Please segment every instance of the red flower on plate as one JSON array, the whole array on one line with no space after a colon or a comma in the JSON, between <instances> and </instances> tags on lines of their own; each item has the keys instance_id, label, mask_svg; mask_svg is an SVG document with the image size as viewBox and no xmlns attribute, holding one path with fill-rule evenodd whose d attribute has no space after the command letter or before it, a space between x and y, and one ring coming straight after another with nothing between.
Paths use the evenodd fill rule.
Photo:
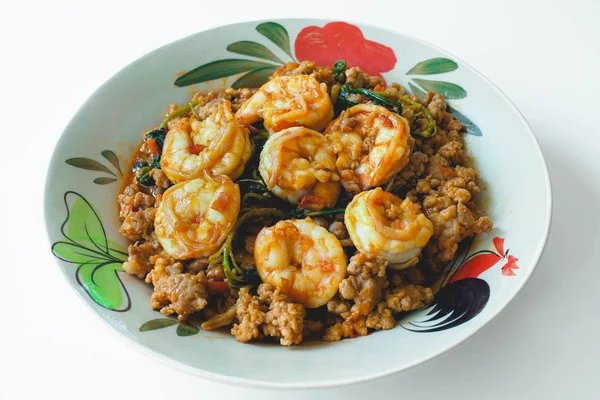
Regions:
<instances>
[{"instance_id":1,"label":"red flower on plate","mask_svg":"<svg viewBox=\"0 0 600 400\"><path fill-rule=\"evenodd\" d=\"M501 269L502 276L516 276L514 269L519 269L516 263L519 259L507 253L509 252L504 250L504 238L496 237L492 239L496 251L486 250L480 251L472 255L462 264L449 281L449 283L468 278L476 278L503 259L507 261Z\"/></svg>"},{"instance_id":2,"label":"red flower on plate","mask_svg":"<svg viewBox=\"0 0 600 400\"><path fill-rule=\"evenodd\" d=\"M509 276L514 276L516 275L514 271L514 269L519 269L519 268L516 263L519 259L509 254L507 262L502 268L502 275Z\"/></svg>"},{"instance_id":3,"label":"red flower on plate","mask_svg":"<svg viewBox=\"0 0 600 400\"><path fill-rule=\"evenodd\" d=\"M339 60L345 60L348 67L358 66L368 74L381 76L381 72L386 72L393 69L397 61L394 51L389 47L379 43L365 39L360 29L353 25L343 22L330 22L323 27L311 26L302 29L295 40L295 54L299 61L310 60L315 61L316 65L328 66Z\"/></svg>"}]
</instances>

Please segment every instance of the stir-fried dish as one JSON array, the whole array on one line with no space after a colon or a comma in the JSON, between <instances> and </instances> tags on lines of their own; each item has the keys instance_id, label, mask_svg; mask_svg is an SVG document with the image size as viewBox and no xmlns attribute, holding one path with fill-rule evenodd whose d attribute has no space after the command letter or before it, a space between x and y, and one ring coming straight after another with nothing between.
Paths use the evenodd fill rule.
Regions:
<instances>
[{"instance_id":1,"label":"stir-fried dish","mask_svg":"<svg viewBox=\"0 0 600 400\"><path fill-rule=\"evenodd\" d=\"M462 124L453 118L442 96L431 92L421 101L396 83L388 84L379 76L369 76L356 67L348 68L343 60L325 68L306 61L281 67L262 87L196 93L188 104L170 107L161 126L147 132L132 161L131 174L118 198L121 233L131 241L124 270L154 286L150 307L180 320L198 324L205 330L226 329L240 342L275 340L287 347L311 338L332 341L365 335L375 330L392 329L403 313L427 306L433 299L432 287L445 265L455 257L460 241L491 229L493 224L479 209L473 199L480 191L478 177L465 156Z\"/></svg>"}]
</instances>

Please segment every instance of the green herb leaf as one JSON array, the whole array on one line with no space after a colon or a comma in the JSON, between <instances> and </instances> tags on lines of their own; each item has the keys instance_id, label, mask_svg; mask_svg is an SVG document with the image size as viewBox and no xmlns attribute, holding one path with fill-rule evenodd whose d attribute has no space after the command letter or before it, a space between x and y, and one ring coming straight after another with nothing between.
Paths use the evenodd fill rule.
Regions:
<instances>
[{"instance_id":1,"label":"green herb leaf","mask_svg":"<svg viewBox=\"0 0 600 400\"><path fill-rule=\"evenodd\" d=\"M97 184L103 185L112 183L116 181L118 179L113 178L101 177L93 180L94 183Z\"/></svg>"},{"instance_id":2,"label":"green herb leaf","mask_svg":"<svg viewBox=\"0 0 600 400\"><path fill-rule=\"evenodd\" d=\"M421 101L425 98L426 94L426 93L417 86L409 82L409 86L414 96L415 96L421 100Z\"/></svg>"},{"instance_id":3,"label":"green herb leaf","mask_svg":"<svg viewBox=\"0 0 600 400\"><path fill-rule=\"evenodd\" d=\"M146 134L146 140L150 139L154 139L159 147L159 151L162 152L162 150L165 138L167 133L165 129L161 128L162 129L155 129L151 131ZM191 108L191 104L189 107Z\"/></svg>"},{"instance_id":4,"label":"green herb leaf","mask_svg":"<svg viewBox=\"0 0 600 400\"><path fill-rule=\"evenodd\" d=\"M263 45L259 43L252 41L238 41L227 46L227 50L234 53L240 54L263 59L270 60L283 64L283 61L277 57L274 53Z\"/></svg>"},{"instance_id":5,"label":"green herb leaf","mask_svg":"<svg viewBox=\"0 0 600 400\"><path fill-rule=\"evenodd\" d=\"M178 336L182 337L195 335L199 332L199 328L195 326L188 324L180 323L177 328L176 332Z\"/></svg>"},{"instance_id":6,"label":"green herb leaf","mask_svg":"<svg viewBox=\"0 0 600 400\"><path fill-rule=\"evenodd\" d=\"M421 62L417 64L410 70L405 75L430 75L443 73L453 71L457 69L458 67L457 63L447 58L433 58Z\"/></svg>"},{"instance_id":7,"label":"green herb leaf","mask_svg":"<svg viewBox=\"0 0 600 400\"><path fill-rule=\"evenodd\" d=\"M145 166L141 168L136 172L136 180L142 184L143 185L147 187L153 186L155 183L154 179L149 175L149 172L152 171L153 167L151 166Z\"/></svg>"},{"instance_id":8,"label":"green herb leaf","mask_svg":"<svg viewBox=\"0 0 600 400\"><path fill-rule=\"evenodd\" d=\"M448 105L448 109L455 119L462 123L466 130L467 134L475 136L482 136L482 132L480 128L476 124L463 114Z\"/></svg>"},{"instance_id":9,"label":"green herb leaf","mask_svg":"<svg viewBox=\"0 0 600 400\"><path fill-rule=\"evenodd\" d=\"M143 161L136 161L132 167L131 171L134 172L138 171L138 170L149 165L147 162Z\"/></svg>"},{"instance_id":10,"label":"green herb leaf","mask_svg":"<svg viewBox=\"0 0 600 400\"><path fill-rule=\"evenodd\" d=\"M146 331L150 331L165 328L179 323L176 320L172 319L163 318L159 318L157 319L151 320L146 322L140 326L139 330L142 332Z\"/></svg>"},{"instance_id":11,"label":"green herb leaf","mask_svg":"<svg viewBox=\"0 0 600 400\"><path fill-rule=\"evenodd\" d=\"M175 85L181 87L229 76L238 74L256 68L272 66L272 64L257 61L240 59L225 59L208 63L196 68L181 76L175 81Z\"/></svg>"},{"instance_id":12,"label":"green herb leaf","mask_svg":"<svg viewBox=\"0 0 600 400\"><path fill-rule=\"evenodd\" d=\"M103 157L107 159L119 172L123 176L120 166L119 160L117 156L113 151L109 150L103 150L101 153Z\"/></svg>"},{"instance_id":13,"label":"green herb leaf","mask_svg":"<svg viewBox=\"0 0 600 400\"><path fill-rule=\"evenodd\" d=\"M263 195L261 194L269 193L269 191L265 185L259 180L245 179L241 179L235 182L239 186L241 194L243 195L247 193L253 193Z\"/></svg>"},{"instance_id":14,"label":"green herb leaf","mask_svg":"<svg viewBox=\"0 0 600 400\"><path fill-rule=\"evenodd\" d=\"M351 93L357 93L362 94L368 98L372 101L377 105L380 105L386 107L396 107L398 114L402 114L403 105L398 101L384 97L374 92L364 88L355 88L348 91Z\"/></svg>"},{"instance_id":15,"label":"green herb leaf","mask_svg":"<svg viewBox=\"0 0 600 400\"><path fill-rule=\"evenodd\" d=\"M193 108L199 104L199 98L189 103L185 104L179 107L174 111L165 117L158 130L154 131L164 131L166 136L166 129L168 122L172 120L190 112L193 112Z\"/></svg>"},{"instance_id":16,"label":"green herb leaf","mask_svg":"<svg viewBox=\"0 0 600 400\"><path fill-rule=\"evenodd\" d=\"M467 91L460 86L452 83L441 81L433 81L421 79L414 79L414 81L427 91L432 91L441 95L446 99L459 99L463 98L467 96Z\"/></svg>"},{"instance_id":17,"label":"green herb leaf","mask_svg":"<svg viewBox=\"0 0 600 400\"><path fill-rule=\"evenodd\" d=\"M290 50L290 45L289 36L287 30L281 25L277 23L273 22L266 22L258 25L256 29L259 33L266 37L272 42L289 55L292 60L295 60Z\"/></svg>"},{"instance_id":18,"label":"green herb leaf","mask_svg":"<svg viewBox=\"0 0 600 400\"><path fill-rule=\"evenodd\" d=\"M75 157L77 158L72 158L65 160L66 163L77 168L102 172L105 172L116 177L116 175L106 167L98 162L94 160L88 158L82 157Z\"/></svg>"},{"instance_id":19,"label":"green herb leaf","mask_svg":"<svg viewBox=\"0 0 600 400\"><path fill-rule=\"evenodd\" d=\"M286 212L286 216L289 218L293 218L300 219L308 217L337 214L341 213L345 213L345 208L340 208L324 209L317 211L313 211L306 209L298 208L296 209L291 209Z\"/></svg>"},{"instance_id":20,"label":"green herb leaf","mask_svg":"<svg viewBox=\"0 0 600 400\"><path fill-rule=\"evenodd\" d=\"M344 84L346 79L345 72L347 67L347 63L343 60L339 60L334 63L333 68L333 73L335 81Z\"/></svg>"},{"instance_id":21,"label":"green herb leaf","mask_svg":"<svg viewBox=\"0 0 600 400\"><path fill-rule=\"evenodd\" d=\"M233 88L256 87L259 87L263 85L273 73L276 69L276 67L264 67L255 69L245 74L235 81L231 86Z\"/></svg>"}]
</instances>

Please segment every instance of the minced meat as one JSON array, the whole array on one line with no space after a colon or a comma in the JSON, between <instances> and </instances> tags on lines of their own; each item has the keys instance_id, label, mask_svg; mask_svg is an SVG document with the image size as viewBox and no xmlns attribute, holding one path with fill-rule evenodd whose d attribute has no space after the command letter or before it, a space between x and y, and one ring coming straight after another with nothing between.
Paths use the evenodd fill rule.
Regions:
<instances>
[{"instance_id":1,"label":"minced meat","mask_svg":"<svg viewBox=\"0 0 600 400\"><path fill-rule=\"evenodd\" d=\"M207 304L207 300L208 294L205 286L207 282L206 276L203 271L195 275L187 273L183 273L183 266L181 262L178 262L167 257L160 257L156 260L154 269L147 275L146 282L154 284L154 291L151 297L151 307L155 309L160 309L160 312L166 315L177 314L178 320L183 321L191 314L202 310Z\"/></svg>"},{"instance_id":2,"label":"minced meat","mask_svg":"<svg viewBox=\"0 0 600 400\"><path fill-rule=\"evenodd\" d=\"M403 313L426 307L433 301L434 293L429 286L445 265L455 258L460 242L476 234L490 232L493 223L477 207L474 200L481 191L478 174L466 152L463 138L464 128L461 122L456 120L443 97L430 91L422 101L411 95L412 101L421 103L437 123L437 134L429 139L415 135L414 148L406 166L381 188L411 201L433 222L434 234L424 249L417 265L401 270L392 270L384 259L357 252L345 226L343 213L312 217L314 222L335 235L350 258L344 279L340 282L336 295L323 307L306 310L302 304L292 302L280 289L264 283L235 288L226 278L223 255L186 260L175 260L164 251L154 232L154 219L164 193L172 184L159 167L149 171L155 185L144 187L131 175L128 183L117 197L122 234L132 242L128 248L128 260L122 265L126 272L145 280L155 286L150 305L166 315L176 315L181 322L194 313L206 319L201 328L209 330L227 326L240 343L255 340L277 340L284 346L297 345L310 336L329 341L366 335L375 330L392 329ZM343 84L377 91L390 98L408 95L403 87L395 83L388 85L382 77L369 75L357 67L348 67L344 76L335 80L332 67L321 67L310 61L289 63L277 69L273 76L309 75L325 85L335 104ZM230 101L234 113L256 92L256 88L230 88L205 94L196 93L191 100L197 102L190 114L170 120L167 130L186 119L204 118L225 100ZM264 225L275 221L267 218L244 226L236 237L232 254L238 265L247 271L254 273L254 251L256 236ZM421 108L407 104L400 113L408 122L412 132L425 130L430 122ZM351 175L355 165L338 166L341 177L350 183L346 191L360 191ZM145 141L141 143L134 161L153 162L153 154ZM361 103L373 103L364 93L346 93L346 100ZM368 152L376 143L368 137L362 143L361 151ZM389 219L397 219L400 210L389 207L384 212ZM264 135L259 121L251 127L251 135ZM341 124L349 128L358 121L348 117ZM351 196L343 196L337 206L342 207L349 201ZM320 173L317 179L324 182L331 178ZM168 111L173 112L179 107L173 104ZM243 177L250 177L252 171L245 171Z\"/></svg>"}]
</instances>

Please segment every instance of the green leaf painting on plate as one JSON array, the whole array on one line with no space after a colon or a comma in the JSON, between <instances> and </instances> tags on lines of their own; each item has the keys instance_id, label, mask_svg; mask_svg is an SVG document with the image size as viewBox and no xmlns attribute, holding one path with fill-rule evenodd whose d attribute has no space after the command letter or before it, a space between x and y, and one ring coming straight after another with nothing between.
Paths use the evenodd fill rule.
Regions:
<instances>
[{"instance_id":1,"label":"green leaf painting on plate","mask_svg":"<svg viewBox=\"0 0 600 400\"><path fill-rule=\"evenodd\" d=\"M463 124L467 133L474 136L482 136L482 131L474 122L454 108L449 106L448 105L448 110L455 118L457 120Z\"/></svg>"},{"instance_id":2,"label":"green leaf painting on plate","mask_svg":"<svg viewBox=\"0 0 600 400\"><path fill-rule=\"evenodd\" d=\"M227 48L228 51L239 54L274 61L280 63L284 63L273 52L263 45L259 43L251 41L241 41L230 44Z\"/></svg>"},{"instance_id":3,"label":"green leaf painting on plate","mask_svg":"<svg viewBox=\"0 0 600 400\"><path fill-rule=\"evenodd\" d=\"M176 332L178 336L191 336L196 334L199 332L199 328L193 325L182 323L181 322L177 328Z\"/></svg>"},{"instance_id":4,"label":"green leaf painting on plate","mask_svg":"<svg viewBox=\"0 0 600 400\"><path fill-rule=\"evenodd\" d=\"M92 181L96 184L98 184L103 185L112 183L116 181L117 180L116 178L100 177L98 178L96 178Z\"/></svg>"},{"instance_id":5,"label":"green leaf painting on plate","mask_svg":"<svg viewBox=\"0 0 600 400\"><path fill-rule=\"evenodd\" d=\"M150 331L164 328L178 324L177 320L166 318L160 318L152 320L146 322L140 326L139 330L142 332L146 331Z\"/></svg>"},{"instance_id":6,"label":"green leaf painting on plate","mask_svg":"<svg viewBox=\"0 0 600 400\"><path fill-rule=\"evenodd\" d=\"M261 34L267 38L286 53L293 61L295 59L291 53L289 36L287 30L281 25L277 23L273 22L267 22L259 24L255 29Z\"/></svg>"},{"instance_id":7,"label":"green leaf painting on plate","mask_svg":"<svg viewBox=\"0 0 600 400\"><path fill-rule=\"evenodd\" d=\"M441 95L447 100L453 100L466 98L468 94L464 88L457 84L445 81L416 78L412 78L408 83L412 93L422 101L430 90ZM432 58L418 63L409 70L405 75L431 75L447 73L457 70L460 66L454 61L447 58ZM466 116L459 112L448 103L448 110L457 120L463 124L467 133L474 136L482 136L482 131L475 123Z\"/></svg>"},{"instance_id":8,"label":"green leaf painting on plate","mask_svg":"<svg viewBox=\"0 0 600 400\"><path fill-rule=\"evenodd\" d=\"M113 151L109 150L102 150L101 155L109 161L117 170L121 175L123 175L121 170L119 161L118 157Z\"/></svg>"},{"instance_id":9,"label":"green leaf painting on plate","mask_svg":"<svg viewBox=\"0 0 600 400\"><path fill-rule=\"evenodd\" d=\"M192 336L198 334L200 330L199 328L191 324L177 321L176 319L164 318L159 318L150 320L142 324L139 329L140 332L144 332L156 330L166 328L177 324L176 334L181 337Z\"/></svg>"},{"instance_id":10,"label":"green leaf painting on plate","mask_svg":"<svg viewBox=\"0 0 600 400\"><path fill-rule=\"evenodd\" d=\"M127 311L130 307L130 297L118 274L122 270L122 263L128 258L124 247L115 242L108 240L100 216L93 206L81 195L73 191L65 192L64 200L68 215L60 228L64 239L54 243L51 248L54 255L58 258L66 262L77 264L76 277L77 281L94 301L102 307L115 311Z\"/></svg>"},{"instance_id":11,"label":"green leaf painting on plate","mask_svg":"<svg viewBox=\"0 0 600 400\"><path fill-rule=\"evenodd\" d=\"M208 63L196 68L181 76L175 81L175 85L181 87L225 77L227 77L251 70L257 68L272 66L272 64L252 60L236 59L225 59Z\"/></svg>"},{"instance_id":12,"label":"green leaf painting on plate","mask_svg":"<svg viewBox=\"0 0 600 400\"><path fill-rule=\"evenodd\" d=\"M452 60L445 58L433 58L418 63L411 69L405 75L428 75L437 74L454 71L454 70L458 69L458 64Z\"/></svg>"},{"instance_id":13,"label":"green leaf painting on plate","mask_svg":"<svg viewBox=\"0 0 600 400\"><path fill-rule=\"evenodd\" d=\"M410 82L409 81L409 86L414 96L418 97L421 101L425 98L426 94L426 92L425 92L417 86Z\"/></svg>"},{"instance_id":14,"label":"green leaf painting on plate","mask_svg":"<svg viewBox=\"0 0 600 400\"><path fill-rule=\"evenodd\" d=\"M77 168L102 172L105 172L111 175L116 176L113 172L103 165L96 161L88 158L80 157L76 157L65 160L66 163Z\"/></svg>"},{"instance_id":15,"label":"green leaf painting on plate","mask_svg":"<svg viewBox=\"0 0 600 400\"><path fill-rule=\"evenodd\" d=\"M254 86L258 82L266 82L276 69L276 67L268 67L258 68L251 71L243 75L234 82L231 86L233 88L239 88L250 87Z\"/></svg>"},{"instance_id":16,"label":"green leaf painting on plate","mask_svg":"<svg viewBox=\"0 0 600 400\"><path fill-rule=\"evenodd\" d=\"M116 172L111 171L108 167L92 159L84 157L76 157L65 160L65 163L76 168L85 170L101 172L111 175L113 177L98 177L93 180L94 184L104 185L112 183L116 181L123 176L118 156L112 150L103 150L101 154L116 170Z\"/></svg>"},{"instance_id":17,"label":"green leaf painting on plate","mask_svg":"<svg viewBox=\"0 0 600 400\"><path fill-rule=\"evenodd\" d=\"M250 87L259 87L266 82L276 69L284 65L284 61L270 49L265 44L251 40L242 40L229 44L226 48L229 52L258 59L262 61L240 58L216 60L197 67L184 74L175 80L174 84L179 87L235 76L242 73L232 85L233 88ZM290 49L290 39L287 31L282 25L272 22L265 22L256 26L256 31L284 52L289 57L291 61L295 61Z\"/></svg>"},{"instance_id":18,"label":"green leaf painting on plate","mask_svg":"<svg viewBox=\"0 0 600 400\"><path fill-rule=\"evenodd\" d=\"M244 56L252 57L252 59L236 58L216 60L199 66L184 74L175 80L175 85L179 87L210 81L221 78L236 77L230 87L236 88L251 87L261 87L277 69L285 64L280 56L282 52L273 51L273 44L289 57L289 61L296 61L291 51L291 43L287 29L279 23L273 22L265 22L257 25L254 30L269 41L267 42L258 37L253 40L240 40L229 44L226 48L229 52ZM413 94L423 101L428 91L432 91L440 94L447 100L457 100L467 97L467 90L458 84L443 80L422 79L417 76L427 76L451 73L459 69L459 64L450 58L442 57L434 57L419 62L407 71L406 75L411 77L408 84ZM481 135L481 130L464 115L456 112L454 114L457 120L461 121L466 128L468 133L477 136ZM111 183L110 178L101 178L93 181L99 184L106 184Z\"/></svg>"},{"instance_id":19,"label":"green leaf painting on plate","mask_svg":"<svg viewBox=\"0 0 600 400\"><path fill-rule=\"evenodd\" d=\"M457 99L461 99L467 96L467 91L460 86L449 82L441 81L434 81L422 79L416 79L415 77L414 81L420 86L428 91L432 91L441 95L447 100Z\"/></svg>"}]
</instances>

